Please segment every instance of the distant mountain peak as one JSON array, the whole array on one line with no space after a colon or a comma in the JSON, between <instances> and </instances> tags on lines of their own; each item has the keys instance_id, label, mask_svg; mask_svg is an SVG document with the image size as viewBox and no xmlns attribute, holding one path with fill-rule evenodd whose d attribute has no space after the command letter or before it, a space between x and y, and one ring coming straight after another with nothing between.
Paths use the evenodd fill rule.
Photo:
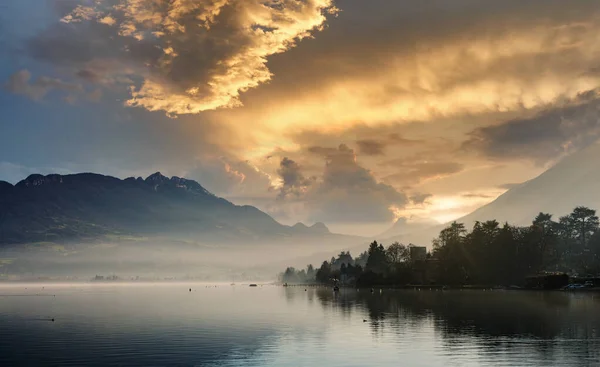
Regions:
<instances>
[{"instance_id":1,"label":"distant mountain peak","mask_svg":"<svg viewBox=\"0 0 600 367\"><path fill-rule=\"evenodd\" d=\"M203 187L197 182L196 181L178 177L177 176L173 176L170 180L170 182L180 188L184 188L190 191L203 194L210 195L214 195L211 193Z\"/></svg>"},{"instance_id":2,"label":"distant mountain peak","mask_svg":"<svg viewBox=\"0 0 600 367\"><path fill-rule=\"evenodd\" d=\"M169 178L163 175L159 172L157 172L149 176L144 180L147 182L158 183L162 183L170 181L169 180Z\"/></svg>"},{"instance_id":3,"label":"distant mountain peak","mask_svg":"<svg viewBox=\"0 0 600 367\"><path fill-rule=\"evenodd\" d=\"M313 224L310 228L314 231L321 233L330 233L329 229L328 228L325 224L321 222L316 222L318 223Z\"/></svg>"},{"instance_id":4,"label":"distant mountain peak","mask_svg":"<svg viewBox=\"0 0 600 367\"><path fill-rule=\"evenodd\" d=\"M297 233L314 234L329 234L331 233L325 224L324 224L320 222L316 223L311 226L308 226L301 222L299 222L290 227Z\"/></svg>"},{"instance_id":5,"label":"distant mountain peak","mask_svg":"<svg viewBox=\"0 0 600 367\"><path fill-rule=\"evenodd\" d=\"M63 183L63 176L56 174L50 174L45 176L40 174L31 174L25 179L16 184L17 187L33 187L40 186L53 183Z\"/></svg>"}]
</instances>

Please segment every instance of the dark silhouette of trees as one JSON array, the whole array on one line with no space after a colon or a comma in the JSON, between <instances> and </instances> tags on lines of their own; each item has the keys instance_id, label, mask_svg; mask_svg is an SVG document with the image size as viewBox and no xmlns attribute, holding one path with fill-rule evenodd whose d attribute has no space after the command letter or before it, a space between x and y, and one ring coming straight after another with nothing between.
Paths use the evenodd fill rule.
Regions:
<instances>
[{"instance_id":1,"label":"dark silhouette of trees","mask_svg":"<svg viewBox=\"0 0 600 367\"><path fill-rule=\"evenodd\" d=\"M327 283L329 280L331 276L331 266L329 262L325 261L324 261L321 266L316 272L316 280L319 282L323 283Z\"/></svg>"},{"instance_id":2,"label":"dark silhouette of trees","mask_svg":"<svg viewBox=\"0 0 600 367\"><path fill-rule=\"evenodd\" d=\"M566 242L566 255L565 257L573 268L583 272L588 272L592 265L588 257L589 251L589 242L592 236L598 231L599 225L599 221L595 210L585 207L580 206L575 208L571 214L560 219L561 224L565 227L563 231Z\"/></svg>"},{"instance_id":3,"label":"dark silhouette of trees","mask_svg":"<svg viewBox=\"0 0 600 367\"><path fill-rule=\"evenodd\" d=\"M413 261L410 250L412 245L406 246L397 242L393 243L386 248L376 241L372 242L367 250L354 259L349 252L342 251L337 257L323 263L316 272L310 265L306 270L298 271L292 268L287 269L282 278L300 281L315 281L326 284L333 279L341 280L343 284L372 285L404 285L413 282L428 282L447 285L524 285L527 277L548 273L564 273L583 276L600 274L600 222L595 210L582 206L574 208L573 212L554 221L550 213L539 213L529 226L519 227L492 220L474 223L472 230L468 231L463 223L453 222L434 239L432 252L427 255L425 260Z\"/></svg>"},{"instance_id":4,"label":"dark silhouette of trees","mask_svg":"<svg viewBox=\"0 0 600 367\"><path fill-rule=\"evenodd\" d=\"M363 268L366 267L369 255L368 256L368 251L365 251L359 255L355 260L355 265L363 267Z\"/></svg>"},{"instance_id":5,"label":"dark silhouette of trees","mask_svg":"<svg viewBox=\"0 0 600 367\"><path fill-rule=\"evenodd\" d=\"M314 269L313 265L307 265L307 268L305 269L298 270L292 267L288 267L279 277L281 282L293 284L296 283L304 283L302 284L312 283L316 281L316 273Z\"/></svg>"},{"instance_id":6,"label":"dark silhouette of trees","mask_svg":"<svg viewBox=\"0 0 600 367\"><path fill-rule=\"evenodd\" d=\"M331 262L330 263L332 270L340 270L343 265L347 266L353 264L354 264L354 260L351 255L349 251L347 252L341 251L337 258L332 258Z\"/></svg>"},{"instance_id":7,"label":"dark silhouette of trees","mask_svg":"<svg viewBox=\"0 0 600 367\"><path fill-rule=\"evenodd\" d=\"M395 266L404 262L409 261L410 257L409 248L397 242L393 242L386 250L387 260L390 265Z\"/></svg>"},{"instance_id":8,"label":"dark silhouette of trees","mask_svg":"<svg viewBox=\"0 0 600 367\"><path fill-rule=\"evenodd\" d=\"M368 252L368 259L366 265L366 270L378 274L384 274L388 268L388 261L386 251L383 245L377 243L377 241L373 241L370 245Z\"/></svg>"}]
</instances>

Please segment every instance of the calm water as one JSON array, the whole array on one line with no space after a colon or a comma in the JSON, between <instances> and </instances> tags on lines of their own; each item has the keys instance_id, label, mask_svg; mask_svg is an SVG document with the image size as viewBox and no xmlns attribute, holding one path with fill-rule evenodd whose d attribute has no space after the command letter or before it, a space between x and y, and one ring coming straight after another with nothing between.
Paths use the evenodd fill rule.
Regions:
<instances>
[{"instance_id":1,"label":"calm water","mask_svg":"<svg viewBox=\"0 0 600 367\"><path fill-rule=\"evenodd\" d=\"M600 366L600 295L493 291L384 291L376 294L365 291L344 290L336 295L328 289L265 286L256 288L224 285L208 288L204 285L185 285L164 284L160 285L88 285L68 286L40 285L0 286L0 366L399 366Z\"/></svg>"}]
</instances>

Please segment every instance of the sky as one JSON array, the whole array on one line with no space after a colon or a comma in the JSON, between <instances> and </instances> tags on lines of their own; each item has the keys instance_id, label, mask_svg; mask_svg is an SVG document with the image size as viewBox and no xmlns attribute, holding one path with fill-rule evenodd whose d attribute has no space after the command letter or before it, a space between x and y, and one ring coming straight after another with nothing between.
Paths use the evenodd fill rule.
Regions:
<instances>
[{"instance_id":1,"label":"sky","mask_svg":"<svg viewBox=\"0 0 600 367\"><path fill-rule=\"evenodd\" d=\"M6 0L0 6L0 179L15 183L31 174L94 172L120 177L145 176L157 171L198 180L205 188L238 204L253 204L284 224L325 222L335 232L369 235L386 230L395 220L448 222L490 202L516 184L532 179L566 156L588 146L600 138L598 113L600 106L600 2L551 0L426 0L420 1L384 0Z\"/></svg>"}]
</instances>

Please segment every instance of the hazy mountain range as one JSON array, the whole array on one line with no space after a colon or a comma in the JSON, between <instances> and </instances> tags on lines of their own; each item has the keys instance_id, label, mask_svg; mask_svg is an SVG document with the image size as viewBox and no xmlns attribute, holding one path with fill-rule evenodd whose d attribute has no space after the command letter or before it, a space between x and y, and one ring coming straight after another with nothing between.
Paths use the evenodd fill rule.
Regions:
<instances>
[{"instance_id":1,"label":"hazy mountain range","mask_svg":"<svg viewBox=\"0 0 600 367\"><path fill-rule=\"evenodd\" d=\"M32 175L14 185L0 181L0 244L28 243L38 241L70 242L75 241L91 241L122 236L149 236L171 234L179 238L199 238L208 241L231 242L242 240L248 242L311 236L316 237L333 236L322 222L309 227L301 223L291 226L282 225L265 213L252 206L238 206L209 192L195 181L174 177L168 178L157 172L145 179L132 177L124 180L112 177L88 173L69 175Z\"/></svg>"},{"instance_id":2,"label":"hazy mountain range","mask_svg":"<svg viewBox=\"0 0 600 367\"><path fill-rule=\"evenodd\" d=\"M331 233L323 222L308 226L301 223L291 226L281 224L267 214L252 206L238 206L209 192L197 182L177 177L168 178L158 172L144 179L131 177L124 180L96 174L84 173L71 175L32 175L14 185L0 181L0 279L7 274L37 274L62 276L116 273L134 275L190 275L223 279L232 275L271 279L283 262L318 252L335 252L341 248L348 248L367 242L365 238Z\"/></svg>"}]
</instances>

